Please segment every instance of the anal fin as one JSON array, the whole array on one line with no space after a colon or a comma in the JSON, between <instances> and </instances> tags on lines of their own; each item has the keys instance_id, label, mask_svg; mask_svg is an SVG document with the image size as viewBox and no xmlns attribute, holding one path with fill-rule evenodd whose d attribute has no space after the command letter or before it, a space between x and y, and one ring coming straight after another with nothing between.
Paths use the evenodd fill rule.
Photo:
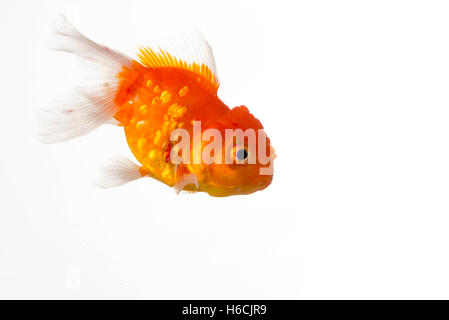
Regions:
<instances>
[{"instance_id":1,"label":"anal fin","mask_svg":"<svg viewBox=\"0 0 449 320\"><path fill-rule=\"evenodd\" d=\"M102 188L109 188L116 187L141 178L147 175L148 173L144 168L136 164L132 161L123 156L115 156L108 161L105 165L100 168L100 175L92 184L97 187Z\"/></svg>"}]
</instances>

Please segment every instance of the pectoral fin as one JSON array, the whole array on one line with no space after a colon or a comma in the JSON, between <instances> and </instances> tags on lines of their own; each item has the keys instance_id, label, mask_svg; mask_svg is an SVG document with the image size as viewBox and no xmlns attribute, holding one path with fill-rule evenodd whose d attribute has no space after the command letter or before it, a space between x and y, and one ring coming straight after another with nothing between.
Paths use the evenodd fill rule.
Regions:
<instances>
[{"instance_id":1,"label":"pectoral fin","mask_svg":"<svg viewBox=\"0 0 449 320\"><path fill-rule=\"evenodd\" d=\"M197 190L199 186L197 175L193 173L190 173L183 165L179 165L177 169L176 178L176 183L174 186L175 191L179 194L186 186L190 185L194 185Z\"/></svg>"}]
</instances>

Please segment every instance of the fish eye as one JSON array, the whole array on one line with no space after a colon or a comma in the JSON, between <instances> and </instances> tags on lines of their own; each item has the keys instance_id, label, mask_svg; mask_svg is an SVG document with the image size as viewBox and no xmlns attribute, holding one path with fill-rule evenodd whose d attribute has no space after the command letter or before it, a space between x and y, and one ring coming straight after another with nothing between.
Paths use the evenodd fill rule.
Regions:
<instances>
[{"instance_id":1,"label":"fish eye","mask_svg":"<svg viewBox=\"0 0 449 320\"><path fill-rule=\"evenodd\" d=\"M248 152L245 148L241 148L236 151L236 159L239 161L243 161L247 159L248 157Z\"/></svg>"}]
</instances>

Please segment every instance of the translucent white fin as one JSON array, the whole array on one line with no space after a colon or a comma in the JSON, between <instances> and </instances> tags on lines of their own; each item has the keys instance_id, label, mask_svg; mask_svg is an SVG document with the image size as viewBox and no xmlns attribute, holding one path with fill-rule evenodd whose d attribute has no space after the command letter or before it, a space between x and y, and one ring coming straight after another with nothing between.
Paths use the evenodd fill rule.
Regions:
<instances>
[{"instance_id":1,"label":"translucent white fin","mask_svg":"<svg viewBox=\"0 0 449 320\"><path fill-rule=\"evenodd\" d=\"M143 177L142 173L140 171L140 166L136 164L132 161L123 156L116 156L111 158L107 163L100 168L100 176L95 180L92 183L93 186L101 188L109 188L116 187Z\"/></svg>"},{"instance_id":2,"label":"translucent white fin","mask_svg":"<svg viewBox=\"0 0 449 320\"><path fill-rule=\"evenodd\" d=\"M197 175L192 173L188 174L184 174L175 185L174 188L176 192L177 193L181 192L184 188L186 186L190 184L192 184L196 186L197 189L198 187L198 182Z\"/></svg>"},{"instance_id":3,"label":"translucent white fin","mask_svg":"<svg viewBox=\"0 0 449 320\"><path fill-rule=\"evenodd\" d=\"M196 29L185 32L177 37L173 37L148 46L141 48L138 54L141 62L146 66L150 68L173 67L185 69L203 76L211 85L214 90L218 89L219 83L214 55L211 47L205 39L200 31Z\"/></svg>"},{"instance_id":4,"label":"translucent white fin","mask_svg":"<svg viewBox=\"0 0 449 320\"><path fill-rule=\"evenodd\" d=\"M83 135L93 130L104 123L111 123L112 119L118 108L114 103L114 99L118 86L118 80L116 76L124 66L130 67L131 59L125 55L92 41L81 34L61 15L55 25L52 43L53 49L75 54L82 61L81 68L86 75L84 85L75 89L67 95L57 99L50 105L44 108L38 116L39 124L39 137L42 142L47 143L59 142Z\"/></svg>"}]
</instances>

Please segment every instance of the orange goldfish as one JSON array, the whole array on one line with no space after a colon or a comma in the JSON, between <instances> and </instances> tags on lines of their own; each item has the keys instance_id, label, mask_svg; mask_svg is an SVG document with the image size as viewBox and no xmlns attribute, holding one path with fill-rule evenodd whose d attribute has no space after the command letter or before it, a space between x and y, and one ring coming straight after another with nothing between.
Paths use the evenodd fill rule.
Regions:
<instances>
[{"instance_id":1,"label":"orange goldfish","mask_svg":"<svg viewBox=\"0 0 449 320\"><path fill-rule=\"evenodd\" d=\"M138 61L89 39L76 30L62 15L55 31L56 50L73 53L86 63L87 70L91 72L88 85L81 86L40 113L40 140L45 143L59 142L83 135L106 123L123 127L127 142L139 165L123 157L116 158L104 168L97 185L101 187L114 187L142 177L152 177L179 191L183 190L204 192L218 197L252 193L266 188L272 182L274 151L260 121L253 116L245 106L230 108L218 98L217 93L219 85L212 50L201 34L197 31L172 48L154 50L148 47L139 48Z\"/></svg>"}]
</instances>

